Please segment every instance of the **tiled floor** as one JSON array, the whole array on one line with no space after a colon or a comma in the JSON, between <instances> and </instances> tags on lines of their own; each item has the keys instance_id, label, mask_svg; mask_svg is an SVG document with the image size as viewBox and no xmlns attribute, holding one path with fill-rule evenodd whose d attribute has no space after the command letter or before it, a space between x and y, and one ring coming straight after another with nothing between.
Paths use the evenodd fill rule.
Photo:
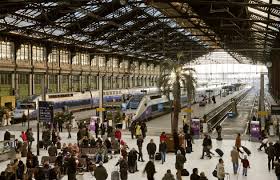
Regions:
<instances>
[{"instance_id":1,"label":"tiled floor","mask_svg":"<svg viewBox=\"0 0 280 180\"><path fill-rule=\"evenodd\" d=\"M247 141L242 141L242 144L249 148L252 152L252 156L249 156L249 160L251 164L251 167L248 172L248 176L246 177L241 175L242 169L241 167L237 176L233 174L232 166L230 156L230 151L234 144L234 140L229 140L217 141L213 139L213 149L217 148L221 148L225 153L223 158L225 162L225 166L226 172L230 172L230 180L238 180L242 179L251 180L272 180L276 178L274 171L269 172L267 168L267 158L265 153L257 151L258 143L251 142ZM207 159L202 160L200 159L202 148L202 141L200 138L199 140L195 140L195 144L193 146L194 152L186 155L187 161L185 164L186 169L191 172L194 167L198 168L199 172L204 171L209 180L217 180L212 176L212 172L217 164L219 158L217 155L211 159ZM162 165L160 161L155 161L156 169L155 180L160 180L163 176L167 169L171 169L172 173L175 173L175 157L173 153L169 153L167 156L167 160L165 164ZM139 172L133 174L129 174L128 179L131 180L143 180L147 177L142 173L146 163L148 159L148 156L146 150L146 145L152 137L155 141L157 145L159 141L159 137L150 136L146 138L143 150L144 154L144 159L146 162L138 162L138 166ZM109 175L108 180L111 179L111 172L116 169L115 165L118 159L118 156L116 156L104 165L107 170ZM76 142L76 134L73 134L72 139L66 139L67 135L65 132L61 134L63 141L69 143L69 142L74 143ZM128 143L129 148L136 147L136 140L131 140L129 136L124 136L124 140ZM89 172L84 174L77 179L94 179ZM5 161L0 163L0 171L3 171L9 161ZM10 132L16 135L16 139L20 136L20 131ZM40 150L41 156L48 153L44 150ZM35 142L33 146L34 153L36 153ZM3 137L4 131L0 132L1 137ZM182 179L189 179L189 177L185 177ZM36 137L36 133L34 133L34 137ZM67 179L66 175L63 179Z\"/></svg>"}]
</instances>

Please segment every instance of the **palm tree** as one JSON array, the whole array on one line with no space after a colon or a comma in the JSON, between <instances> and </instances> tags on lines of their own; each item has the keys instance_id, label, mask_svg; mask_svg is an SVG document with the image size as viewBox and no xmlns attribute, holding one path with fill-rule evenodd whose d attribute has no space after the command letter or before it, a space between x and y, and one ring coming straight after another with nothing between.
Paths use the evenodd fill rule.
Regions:
<instances>
[{"instance_id":1,"label":"palm tree","mask_svg":"<svg viewBox=\"0 0 280 180\"><path fill-rule=\"evenodd\" d=\"M190 108L192 102L194 97L195 91L195 87L196 81L194 77L193 78L194 69L188 67L184 69L184 64L179 61L170 61L163 63L161 66L161 70L159 79L158 84L161 94L165 95L169 101L170 103L170 109L174 108L172 112L171 113L171 127L172 133L177 132L178 132L178 126L179 114L181 110L181 96L182 92L187 94L188 103ZM190 121L191 116L189 112L188 115L188 120ZM173 97L173 102L172 104L171 98L171 94Z\"/></svg>"}]
</instances>

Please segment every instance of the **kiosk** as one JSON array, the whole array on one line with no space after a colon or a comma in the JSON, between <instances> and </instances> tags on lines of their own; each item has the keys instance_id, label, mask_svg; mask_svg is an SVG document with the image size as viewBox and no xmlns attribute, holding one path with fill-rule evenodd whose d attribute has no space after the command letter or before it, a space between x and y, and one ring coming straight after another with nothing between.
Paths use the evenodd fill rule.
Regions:
<instances>
[{"instance_id":1,"label":"kiosk","mask_svg":"<svg viewBox=\"0 0 280 180\"><path fill-rule=\"evenodd\" d=\"M260 122L258 121L251 121L250 126L250 133L251 141L256 142L258 142L260 137Z\"/></svg>"},{"instance_id":2,"label":"kiosk","mask_svg":"<svg viewBox=\"0 0 280 180\"><path fill-rule=\"evenodd\" d=\"M195 139L199 139L200 135L200 119L192 119L191 125L191 129L193 134L193 138Z\"/></svg>"}]
</instances>

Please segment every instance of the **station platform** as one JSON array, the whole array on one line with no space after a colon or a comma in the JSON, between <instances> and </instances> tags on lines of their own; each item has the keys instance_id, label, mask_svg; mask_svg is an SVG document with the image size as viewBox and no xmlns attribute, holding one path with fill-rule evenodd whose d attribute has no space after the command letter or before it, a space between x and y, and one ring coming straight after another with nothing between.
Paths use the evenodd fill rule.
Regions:
<instances>
[{"instance_id":1,"label":"station platform","mask_svg":"<svg viewBox=\"0 0 280 180\"><path fill-rule=\"evenodd\" d=\"M216 104L212 103L207 103L206 106L204 106L200 107L198 103L192 105L192 111L193 109L192 116L193 117L195 117L202 118L204 114L206 114L210 112L225 102L230 100L232 98L244 90L239 90L241 91L236 91L233 93L225 97L216 96ZM171 114L169 113L162 116L156 118L146 123L148 128L148 133L151 135L157 135L161 133L162 131L169 132L171 131ZM182 120L181 119L182 115L187 113L181 112L179 115L179 128L182 128L183 124Z\"/></svg>"},{"instance_id":2,"label":"station platform","mask_svg":"<svg viewBox=\"0 0 280 180\"><path fill-rule=\"evenodd\" d=\"M230 173L230 180L257 180L264 179L269 180L276 179L275 173L273 170L269 172L267 166L267 155L262 151L258 151L259 143L256 143L243 140L241 144L250 149L252 153L248 158L250 162L251 167L248 171L248 176L242 176L242 170L241 163L239 163L239 167L238 174L234 175L230 156L230 152L234 144L234 140L229 140L217 141L213 138L213 147L212 151L216 154L210 159L206 158L206 157L202 160L200 159L202 151L202 139L194 141L193 148L194 152L186 155L187 161L184 166L191 174L193 168L198 168L200 174L203 170L209 180L218 180L212 176L212 172L217 164L219 159L218 155L214 151L214 149L219 148L223 150L225 154L224 153L223 159L225 163L225 171ZM133 180L131 179L144 180L148 178L143 174L143 170L147 162L148 158L146 147L148 142L153 138L158 148L159 140L159 136L147 136L144 141L143 150L143 155L145 162L137 162L139 172L132 174L129 173L128 180ZM167 169L171 169L172 174L175 174L175 157L174 153L168 153L167 156L166 163L162 164L161 165L161 161L155 161L155 165L157 173L155 175L155 180L161 180L165 173L166 173ZM118 162L119 155L115 155L109 162L104 165L109 175L107 179L111 179L111 172L117 169L114 165ZM71 139L67 139L67 133L62 131L61 135L63 143L76 143L76 133L73 133ZM130 149L133 148L137 149L136 140L132 140L129 135L124 135L123 138L128 145ZM85 173L82 175L77 176L77 180L84 179L84 180L91 179L96 179L89 173ZM4 171L7 165L11 161L4 161L0 163L0 171ZM42 156L47 155L47 151L40 149L39 163ZM18 131L11 131L12 134L15 134L16 138L19 138L20 132ZM36 140L33 144L32 150L36 155ZM191 177L183 177L183 180L189 179ZM65 176L61 179L68 180L67 176ZM4 134L2 130L0 134L2 138ZM23 162L26 163L26 158L22 158ZM36 137L36 132L34 132L34 137Z\"/></svg>"}]
</instances>

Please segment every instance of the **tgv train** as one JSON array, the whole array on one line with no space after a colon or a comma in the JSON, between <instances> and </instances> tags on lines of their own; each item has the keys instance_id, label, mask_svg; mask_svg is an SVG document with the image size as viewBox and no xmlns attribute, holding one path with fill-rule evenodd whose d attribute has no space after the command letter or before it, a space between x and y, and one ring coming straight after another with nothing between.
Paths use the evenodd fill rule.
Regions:
<instances>
[{"instance_id":1,"label":"tgv train","mask_svg":"<svg viewBox=\"0 0 280 180\"><path fill-rule=\"evenodd\" d=\"M159 116L168 112L170 112L170 103L165 95L154 94L150 94L148 95L137 95L131 98L127 105L127 113L129 114L133 114L132 119L134 121L146 121L152 118ZM215 96L220 95L223 89L222 89L224 85L220 85L218 86L214 86L206 88L197 88L196 91L194 101L193 103L200 101L205 95L209 96ZM182 93L181 98L181 105L182 107L187 106L187 95ZM170 99L173 100L173 98L171 95Z\"/></svg>"},{"instance_id":2,"label":"tgv train","mask_svg":"<svg viewBox=\"0 0 280 180\"><path fill-rule=\"evenodd\" d=\"M53 107L55 112L60 111L67 106L69 110L80 110L90 108L95 108L99 106L99 91L97 90L95 91L76 92L64 93L58 93L46 94L46 101L53 102ZM103 101L104 105L121 105L127 99L132 96L137 95L143 94L143 92L148 93L146 94L154 93L158 92L158 88L154 87L149 88L138 88L126 89L104 90L103 93ZM43 98L40 96L34 96L30 98L34 105L31 107L30 103L24 103L18 104L17 108L14 110L13 115L14 121L16 122L22 118L24 112L27 117L29 110L29 115L30 119L37 117L38 107L39 102Z\"/></svg>"}]
</instances>

